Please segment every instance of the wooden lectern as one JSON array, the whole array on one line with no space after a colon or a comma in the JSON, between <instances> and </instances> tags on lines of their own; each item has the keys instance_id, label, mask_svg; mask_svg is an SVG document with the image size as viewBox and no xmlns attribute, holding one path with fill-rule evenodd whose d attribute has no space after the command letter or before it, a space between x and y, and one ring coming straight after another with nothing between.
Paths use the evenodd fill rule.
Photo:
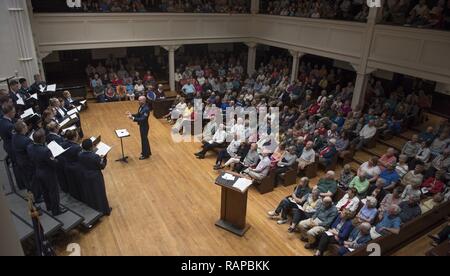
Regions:
<instances>
[{"instance_id":1,"label":"wooden lectern","mask_svg":"<svg viewBox=\"0 0 450 276\"><path fill-rule=\"evenodd\" d=\"M234 176L236 180L226 180L221 177L228 172L224 172L216 179L215 184L221 186L221 215L219 220L214 224L217 226L224 229L229 231L239 236L243 236L250 226L246 224L247 198L248 192L248 188L243 191L233 186L240 177L243 177L237 174L229 172L227 173Z\"/></svg>"}]
</instances>

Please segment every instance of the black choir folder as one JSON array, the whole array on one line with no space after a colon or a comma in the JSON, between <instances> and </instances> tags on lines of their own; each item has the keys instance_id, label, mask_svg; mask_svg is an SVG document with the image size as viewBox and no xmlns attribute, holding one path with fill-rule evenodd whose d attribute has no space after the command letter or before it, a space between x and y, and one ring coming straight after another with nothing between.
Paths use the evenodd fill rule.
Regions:
<instances>
[{"instance_id":1,"label":"black choir folder","mask_svg":"<svg viewBox=\"0 0 450 276\"><path fill-rule=\"evenodd\" d=\"M248 189L251 185L252 181L248 179L240 177L239 175L229 172L224 172L216 179L215 184L221 186L221 215L219 220L215 224L215 225L233 233L239 236L243 236L250 226L246 224L246 217L247 203Z\"/></svg>"}]
</instances>

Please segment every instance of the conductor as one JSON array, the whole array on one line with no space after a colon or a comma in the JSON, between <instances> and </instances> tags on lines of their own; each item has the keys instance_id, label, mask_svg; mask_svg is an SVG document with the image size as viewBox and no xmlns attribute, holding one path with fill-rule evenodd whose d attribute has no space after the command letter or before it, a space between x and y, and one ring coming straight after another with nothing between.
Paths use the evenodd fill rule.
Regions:
<instances>
[{"instance_id":1,"label":"conductor","mask_svg":"<svg viewBox=\"0 0 450 276\"><path fill-rule=\"evenodd\" d=\"M144 160L149 159L152 154L148 138L149 126L148 120L150 113L150 108L148 104L147 105L147 100L145 96L141 96L139 99L139 104L140 106L137 114L132 114L128 111L126 114L129 118L135 122L137 122L140 128L142 151L141 155L140 160Z\"/></svg>"}]
</instances>

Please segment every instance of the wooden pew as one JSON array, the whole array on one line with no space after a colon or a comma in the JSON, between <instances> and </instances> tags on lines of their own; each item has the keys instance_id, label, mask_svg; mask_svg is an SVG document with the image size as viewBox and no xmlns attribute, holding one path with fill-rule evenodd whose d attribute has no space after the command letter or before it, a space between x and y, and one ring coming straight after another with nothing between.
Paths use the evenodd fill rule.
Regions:
<instances>
[{"instance_id":1,"label":"wooden pew","mask_svg":"<svg viewBox=\"0 0 450 276\"><path fill-rule=\"evenodd\" d=\"M377 142L379 138L379 134L377 130L376 134L369 140L369 142L364 146L369 149L377 147L376 146Z\"/></svg>"},{"instance_id":2,"label":"wooden pew","mask_svg":"<svg viewBox=\"0 0 450 276\"><path fill-rule=\"evenodd\" d=\"M169 110L170 108L173 104L175 100L175 98L167 98L165 99L155 100L152 104L154 118L160 119L162 118L169 113Z\"/></svg>"},{"instance_id":3,"label":"wooden pew","mask_svg":"<svg viewBox=\"0 0 450 276\"><path fill-rule=\"evenodd\" d=\"M274 190L275 172L275 170L271 169L266 177L260 181L255 180L255 186L258 191L262 194L264 194L270 192Z\"/></svg>"},{"instance_id":4,"label":"wooden pew","mask_svg":"<svg viewBox=\"0 0 450 276\"><path fill-rule=\"evenodd\" d=\"M444 242L435 247L434 247L426 252L426 256L450 256L450 240L448 240Z\"/></svg>"},{"instance_id":5,"label":"wooden pew","mask_svg":"<svg viewBox=\"0 0 450 276\"><path fill-rule=\"evenodd\" d=\"M318 168L317 162L315 162L311 164L305 167L305 168L303 171L299 171L298 174L300 176L305 176L309 178L310 179L314 178L317 176L317 172Z\"/></svg>"},{"instance_id":6,"label":"wooden pew","mask_svg":"<svg viewBox=\"0 0 450 276\"><path fill-rule=\"evenodd\" d=\"M339 154L335 154L332 158L331 164L330 164L326 166L322 165L324 164L319 163L319 167L323 168L325 172L332 170L334 171L336 169L338 160Z\"/></svg>"},{"instance_id":7,"label":"wooden pew","mask_svg":"<svg viewBox=\"0 0 450 276\"><path fill-rule=\"evenodd\" d=\"M298 164L299 163L295 162L294 163L289 170L284 173L280 175L280 177L282 180L282 185L286 187L292 185L296 183L297 174L298 168Z\"/></svg>"},{"instance_id":8,"label":"wooden pew","mask_svg":"<svg viewBox=\"0 0 450 276\"><path fill-rule=\"evenodd\" d=\"M401 226L400 232L398 235L392 234L378 238L370 242L380 245L381 251L381 255L384 256L389 255L414 240L428 232L433 228L441 224L450 213L450 202L446 202L443 204L434 208L421 216ZM350 253L346 254L346 256L366 256L372 253L367 251L367 247L365 246Z\"/></svg>"}]
</instances>

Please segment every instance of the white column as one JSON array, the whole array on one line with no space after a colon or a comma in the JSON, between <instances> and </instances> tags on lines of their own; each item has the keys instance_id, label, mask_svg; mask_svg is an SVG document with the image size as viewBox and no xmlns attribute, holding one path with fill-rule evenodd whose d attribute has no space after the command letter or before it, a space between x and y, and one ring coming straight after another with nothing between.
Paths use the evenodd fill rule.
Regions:
<instances>
[{"instance_id":1,"label":"white column","mask_svg":"<svg viewBox=\"0 0 450 276\"><path fill-rule=\"evenodd\" d=\"M376 23L377 18L379 17L381 12L381 8L374 7L369 9L366 27L366 38L364 44L361 60L359 64L352 64L357 74L354 90L352 102L352 109L356 108L357 106L361 106L364 102L366 92L367 88L367 84L371 73L377 69L375 68L368 68L368 58L370 54L372 42L374 34L374 30Z\"/></svg>"},{"instance_id":2,"label":"white column","mask_svg":"<svg viewBox=\"0 0 450 276\"><path fill-rule=\"evenodd\" d=\"M260 1L258 0L251 0L251 14L258 14L259 12L260 5Z\"/></svg>"},{"instance_id":3,"label":"white column","mask_svg":"<svg viewBox=\"0 0 450 276\"><path fill-rule=\"evenodd\" d=\"M359 105L361 108L364 103L365 96L366 94L368 81L371 74L367 74L357 73L357 75L355 83L353 96L352 101L352 109L356 109Z\"/></svg>"},{"instance_id":4,"label":"white column","mask_svg":"<svg viewBox=\"0 0 450 276\"><path fill-rule=\"evenodd\" d=\"M2 222L1 226L0 237L0 256L24 256L23 251L14 225L12 219L10 211L5 199L3 191L0 194L0 221ZM0 164L2 167L5 164Z\"/></svg>"},{"instance_id":5,"label":"white column","mask_svg":"<svg viewBox=\"0 0 450 276\"><path fill-rule=\"evenodd\" d=\"M175 51L181 46L179 45L170 45L168 46L162 46L163 48L169 52L169 81L170 89L171 91L175 91Z\"/></svg>"},{"instance_id":6,"label":"white column","mask_svg":"<svg viewBox=\"0 0 450 276\"><path fill-rule=\"evenodd\" d=\"M305 54L295 50L289 50L289 51L293 58L291 73L291 82L295 81L298 77L299 71L299 62L300 58Z\"/></svg>"},{"instance_id":7,"label":"white column","mask_svg":"<svg viewBox=\"0 0 450 276\"><path fill-rule=\"evenodd\" d=\"M256 70L255 66L256 60L256 55L257 43L251 42L247 42L245 43L248 47L248 52L247 69L247 73L250 77Z\"/></svg>"},{"instance_id":8,"label":"white column","mask_svg":"<svg viewBox=\"0 0 450 276\"><path fill-rule=\"evenodd\" d=\"M15 39L15 44L17 47L17 59L19 63L19 74L32 82L34 74L38 73L39 69L35 45L31 27L31 23L28 11L27 2L26 0L8 0L7 5L10 16L9 22L14 34L14 38L1 38L4 39Z\"/></svg>"}]
</instances>

